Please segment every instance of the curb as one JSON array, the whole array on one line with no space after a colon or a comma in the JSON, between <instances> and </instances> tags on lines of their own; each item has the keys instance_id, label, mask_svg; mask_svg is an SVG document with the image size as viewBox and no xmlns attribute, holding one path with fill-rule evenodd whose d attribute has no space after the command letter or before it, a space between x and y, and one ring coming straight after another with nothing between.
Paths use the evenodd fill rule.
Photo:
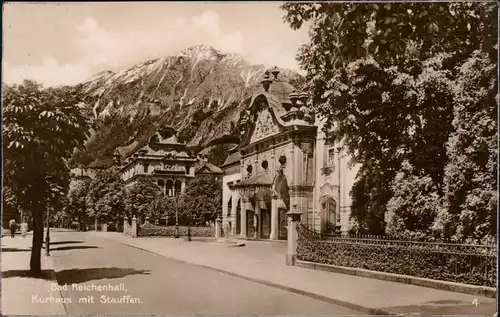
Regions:
<instances>
[{"instance_id":1,"label":"curb","mask_svg":"<svg viewBox=\"0 0 500 317\"><path fill-rule=\"evenodd\" d=\"M345 267L327 264L317 263L308 261L296 260L296 266L311 269L338 273L382 280L417 286L425 287L447 291L456 292L471 295L482 296L492 298L496 298L497 289L483 286L478 286L452 282L416 277L405 275L383 272L369 270L357 268Z\"/></svg>"},{"instance_id":2,"label":"curb","mask_svg":"<svg viewBox=\"0 0 500 317\"><path fill-rule=\"evenodd\" d=\"M182 260L164 255L156 252L132 245L120 241L116 241L123 245L170 259L177 262L191 265L207 269L249 281L280 289L326 302L365 313L369 315L398 315L382 309L365 307L357 304L328 297L311 292L302 290L297 288L290 287L279 284L256 278L251 277L206 265L194 263L184 260Z\"/></svg>"}]
</instances>

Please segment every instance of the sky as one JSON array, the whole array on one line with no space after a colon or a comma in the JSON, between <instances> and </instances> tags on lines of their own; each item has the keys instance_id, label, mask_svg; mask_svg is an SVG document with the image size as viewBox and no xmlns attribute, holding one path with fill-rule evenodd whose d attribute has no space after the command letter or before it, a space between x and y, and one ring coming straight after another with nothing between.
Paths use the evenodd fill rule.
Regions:
<instances>
[{"instance_id":1,"label":"sky","mask_svg":"<svg viewBox=\"0 0 500 317\"><path fill-rule=\"evenodd\" d=\"M138 63L161 57L175 55L185 48L199 44L209 45L225 53L239 53L251 64L275 65L301 71L295 57L300 46L307 43L307 27L296 31L283 22L284 11L279 8L280 2L234 2L162 3L158 2L76 3L8 3L3 6L3 43L2 81L8 84L20 83L25 79L33 79L47 86L78 84L99 72L107 70L116 71L129 68Z\"/></svg>"}]
</instances>

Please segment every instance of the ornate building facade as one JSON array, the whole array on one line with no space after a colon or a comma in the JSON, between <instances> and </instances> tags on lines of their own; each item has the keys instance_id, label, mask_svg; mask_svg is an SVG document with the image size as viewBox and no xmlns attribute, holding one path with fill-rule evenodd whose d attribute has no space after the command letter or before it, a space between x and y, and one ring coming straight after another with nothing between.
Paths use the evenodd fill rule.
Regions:
<instances>
[{"instance_id":1,"label":"ornate building facade","mask_svg":"<svg viewBox=\"0 0 500 317\"><path fill-rule=\"evenodd\" d=\"M120 172L127 187L131 186L140 178L150 178L163 189L164 194L170 197L179 195L184 192L186 185L199 174L211 174L222 177L222 170L206 161L206 159L189 154L185 144L178 141L177 136L177 131L169 127L160 130L151 137L148 144L141 148L121 162L121 156L119 152L115 151L114 158L115 164L120 166Z\"/></svg>"},{"instance_id":2,"label":"ornate building facade","mask_svg":"<svg viewBox=\"0 0 500 317\"><path fill-rule=\"evenodd\" d=\"M325 134L322 130L324 121L311 113L307 94L297 92L291 84L278 80L279 71L273 69L272 74L266 73L262 85L255 90L240 127L242 136L240 144L231 150L226 161L222 166L223 174L223 226L235 236L246 238L279 240L287 238L287 212L292 209L302 212L302 222L310 228L319 231L348 231L350 204L349 193L355 178L357 167L349 168L347 164L349 159L337 144L328 144L325 139Z\"/></svg>"}]
</instances>

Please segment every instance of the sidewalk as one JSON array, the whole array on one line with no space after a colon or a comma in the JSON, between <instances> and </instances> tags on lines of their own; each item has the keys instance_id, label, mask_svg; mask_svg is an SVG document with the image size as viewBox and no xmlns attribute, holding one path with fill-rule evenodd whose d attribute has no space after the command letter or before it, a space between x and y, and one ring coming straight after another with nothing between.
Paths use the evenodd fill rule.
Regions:
<instances>
[{"instance_id":1,"label":"sidewalk","mask_svg":"<svg viewBox=\"0 0 500 317\"><path fill-rule=\"evenodd\" d=\"M1 246L2 250L1 255L1 302L0 311L2 315L36 315L40 316L47 315L67 315L64 306L61 302L61 295L59 290L51 290L53 273L53 266L50 257L42 256L42 270L46 273L44 278L35 278L29 277L29 268L32 240L32 236L23 237L16 235L15 239L9 236L1 238Z\"/></svg>"},{"instance_id":2,"label":"sidewalk","mask_svg":"<svg viewBox=\"0 0 500 317\"><path fill-rule=\"evenodd\" d=\"M286 243L269 243L254 241L246 241L246 247L232 248L215 243L194 241L189 242L182 239L162 238L131 238L120 233L108 232L95 232L93 234L111 239L124 244L158 254L169 258L231 274L249 280L338 304L370 314L393 314L452 315L456 314L492 316L496 311L496 299L481 297L417 286L355 276L288 266L285 265Z\"/></svg>"}]
</instances>

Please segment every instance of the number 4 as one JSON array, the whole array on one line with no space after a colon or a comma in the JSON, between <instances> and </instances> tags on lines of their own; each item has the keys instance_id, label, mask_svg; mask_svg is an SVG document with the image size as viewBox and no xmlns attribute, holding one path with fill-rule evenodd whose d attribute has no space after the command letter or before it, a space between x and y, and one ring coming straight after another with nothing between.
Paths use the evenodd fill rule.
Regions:
<instances>
[{"instance_id":1,"label":"number 4","mask_svg":"<svg viewBox=\"0 0 500 317\"><path fill-rule=\"evenodd\" d=\"M478 300L476 297L472 302L473 306L474 304L476 308L479 304Z\"/></svg>"}]
</instances>

